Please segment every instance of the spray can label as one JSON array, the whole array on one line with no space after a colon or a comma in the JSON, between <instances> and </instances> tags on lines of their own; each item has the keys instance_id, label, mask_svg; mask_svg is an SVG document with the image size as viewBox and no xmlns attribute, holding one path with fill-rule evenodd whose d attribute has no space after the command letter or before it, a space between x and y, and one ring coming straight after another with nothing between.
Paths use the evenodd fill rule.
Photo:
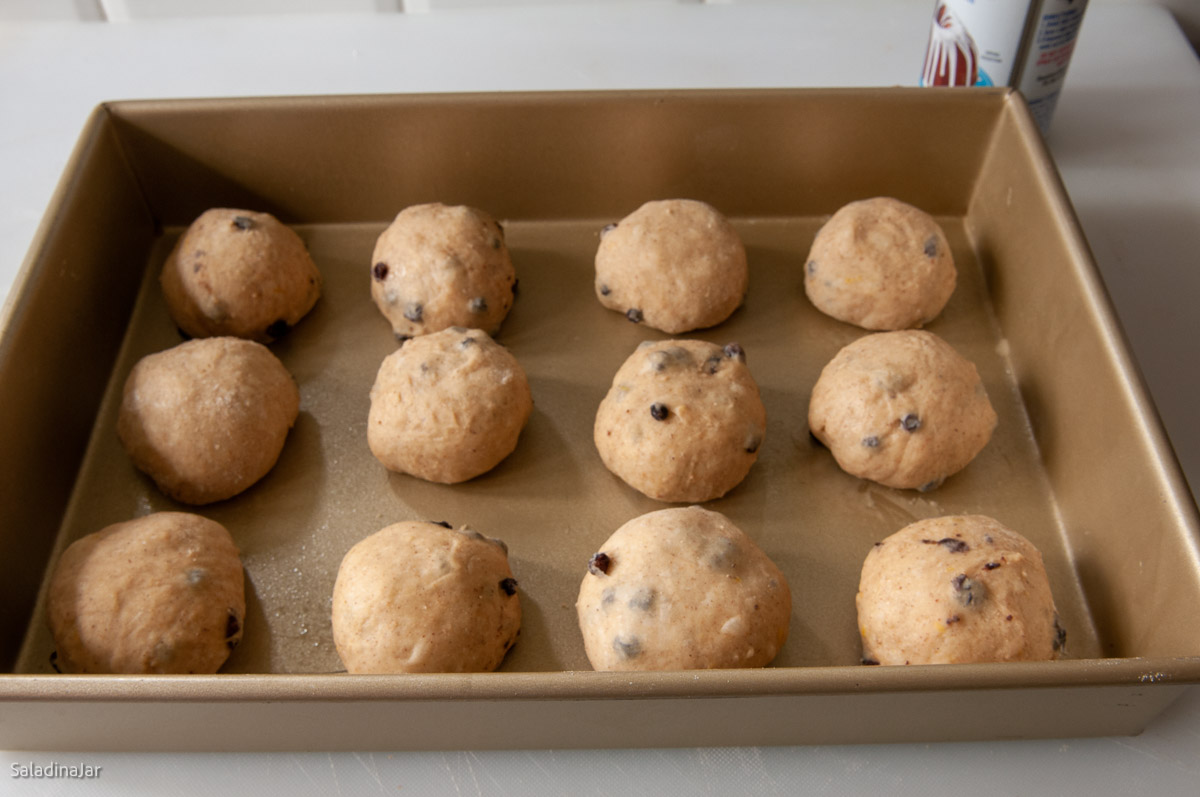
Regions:
<instances>
[{"instance_id":1,"label":"spray can label","mask_svg":"<svg viewBox=\"0 0 1200 797\"><path fill-rule=\"evenodd\" d=\"M1023 35L1030 10L1030 4L1021 0L938 0L935 5L921 81L921 86L1003 86L1009 84L1021 47Z\"/></svg>"},{"instance_id":2,"label":"spray can label","mask_svg":"<svg viewBox=\"0 0 1200 797\"><path fill-rule=\"evenodd\" d=\"M1025 97L1031 112L1042 131L1047 131L1067 73L1067 68L1073 52L1088 0L1043 0L1036 23L1031 35L1020 76L1015 85Z\"/></svg>"}]
</instances>

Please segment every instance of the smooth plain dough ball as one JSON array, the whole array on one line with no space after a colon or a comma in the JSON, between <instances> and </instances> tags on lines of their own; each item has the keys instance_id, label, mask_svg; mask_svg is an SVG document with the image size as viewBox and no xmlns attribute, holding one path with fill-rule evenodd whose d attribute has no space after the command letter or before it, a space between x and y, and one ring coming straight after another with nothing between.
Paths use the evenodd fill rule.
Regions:
<instances>
[{"instance_id":1,"label":"smooth plain dough ball","mask_svg":"<svg viewBox=\"0 0 1200 797\"><path fill-rule=\"evenodd\" d=\"M301 238L270 214L238 209L216 208L206 211L193 222L177 242L164 264L160 280L171 316L180 329L190 337L236 336L268 343L284 335L312 309L321 294L321 276Z\"/></svg>"},{"instance_id":2,"label":"smooth plain dough ball","mask_svg":"<svg viewBox=\"0 0 1200 797\"><path fill-rule=\"evenodd\" d=\"M597 412L593 430L595 445L606 467L632 487L655 500L674 502L700 502L718 498L742 482L756 460L765 435L766 413L757 385L747 367L745 353L737 343L721 346L701 341L670 340L644 343L622 364Z\"/></svg>"},{"instance_id":3,"label":"smooth plain dough ball","mask_svg":"<svg viewBox=\"0 0 1200 797\"><path fill-rule=\"evenodd\" d=\"M517 277L505 240L504 228L485 211L465 206L446 206L438 202L404 208L378 238L371 260L371 295L399 339L432 333L453 326L482 329L494 335L512 307Z\"/></svg>"},{"instance_id":4,"label":"smooth plain dough ball","mask_svg":"<svg viewBox=\"0 0 1200 797\"><path fill-rule=\"evenodd\" d=\"M62 555L51 578L47 600L47 619L56 647L56 664L62 672L139 674L160 673L216 673L242 638L245 609L243 568L229 531L217 522L190 513L161 512L109 526L72 543Z\"/></svg>"},{"instance_id":5,"label":"smooth plain dough ball","mask_svg":"<svg viewBox=\"0 0 1200 797\"><path fill-rule=\"evenodd\" d=\"M492 469L515 449L520 433L532 412L532 398L526 375L513 355L482 331L453 328L411 339L383 360L372 389L368 425L368 444L373 454L386 468L430 481L449 484L466 481Z\"/></svg>"},{"instance_id":6,"label":"smooth plain dough ball","mask_svg":"<svg viewBox=\"0 0 1200 797\"><path fill-rule=\"evenodd\" d=\"M1059 623L1041 554L1030 541L987 516L946 516L913 523L873 546L864 562L856 602L865 663L912 664L1029 661L1059 659L1067 636Z\"/></svg>"},{"instance_id":7,"label":"smooth plain dough ball","mask_svg":"<svg viewBox=\"0 0 1200 797\"><path fill-rule=\"evenodd\" d=\"M333 590L332 609L333 636L339 656L349 673L484 672L495 670L518 637L522 608L504 544L465 527L456 530L443 523L409 521L391 525L355 544L342 560Z\"/></svg>"},{"instance_id":8,"label":"smooth plain dough ball","mask_svg":"<svg viewBox=\"0 0 1200 797\"><path fill-rule=\"evenodd\" d=\"M139 360L126 380L117 425L118 436L136 467L151 477L164 494L182 503L201 505L233 497L258 481L275 465L299 410L299 389L283 364L264 345L232 336L192 340Z\"/></svg>"},{"instance_id":9,"label":"smooth plain dough ball","mask_svg":"<svg viewBox=\"0 0 1200 797\"><path fill-rule=\"evenodd\" d=\"M748 266L744 247L734 227L713 207L697 200L677 199L650 201L619 222L604 229L595 258L595 290L602 306L624 313L629 319L672 334L713 326L727 319L741 305L748 287Z\"/></svg>"},{"instance_id":10,"label":"smooth plain dough ball","mask_svg":"<svg viewBox=\"0 0 1200 797\"><path fill-rule=\"evenodd\" d=\"M811 393L808 417L811 433L829 448L841 468L850 474L896 488L933 489L971 462L989 441L998 420L975 366L943 340L929 331L909 330L870 334L844 347L825 367Z\"/></svg>"},{"instance_id":11,"label":"smooth plain dough ball","mask_svg":"<svg viewBox=\"0 0 1200 797\"><path fill-rule=\"evenodd\" d=\"M786 577L762 550L723 514L697 507L663 509L637 517L620 527L592 557L580 588L576 609L588 659L595 670L671 670L764 667L774 659L788 638L792 599Z\"/></svg>"},{"instance_id":12,"label":"smooth plain dough ball","mask_svg":"<svg viewBox=\"0 0 1200 797\"><path fill-rule=\"evenodd\" d=\"M870 330L894 330L922 327L939 315L955 289L957 273L950 248L942 229L930 215L911 205L886 196L849 203L837 211L822 227L814 239L806 264L804 286L808 297L819 310L835 318Z\"/></svg>"}]
</instances>

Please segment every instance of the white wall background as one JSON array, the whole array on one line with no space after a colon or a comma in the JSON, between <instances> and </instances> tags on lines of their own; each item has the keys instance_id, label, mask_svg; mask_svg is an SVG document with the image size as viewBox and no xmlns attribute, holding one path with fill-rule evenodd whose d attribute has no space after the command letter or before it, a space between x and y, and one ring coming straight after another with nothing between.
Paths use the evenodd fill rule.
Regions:
<instances>
[{"instance_id":1,"label":"white wall background","mask_svg":"<svg viewBox=\"0 0 1200 797\"><path fill-rule=\"evenodd\" d=\"M17 19L72 20L117 22L143 18L288 13L426 13L469 7L601 3L693 3L768 2L772 0L0 0L0 21ZM1195 47L1200 50L1200 0L1090 0L1096 4L1136 4L1165 6L1171 10ZM931 11L935 0L928 0Z\"/></svg>"},{"instance_id":2,"label":"white wall background","mask_svg":"<svg viewBox=\"0 0 1200 797\"><path fill-rule=\"evenodd\" d=\"M0 23L17 20L72 21L120 23L138 19L207 17L278 14L363 13L434 13L483 7L606 4L657 4L672 3L699 4L788 2L790 0L0 0ZM1165 7L1171 11L1195 50L1200 54L1200 0L1091 0L1092 5L1152 5ZM936 0L924 0L931 13ZM918 6L921 0L903 0Z\"/></svg>"}]
</instances>

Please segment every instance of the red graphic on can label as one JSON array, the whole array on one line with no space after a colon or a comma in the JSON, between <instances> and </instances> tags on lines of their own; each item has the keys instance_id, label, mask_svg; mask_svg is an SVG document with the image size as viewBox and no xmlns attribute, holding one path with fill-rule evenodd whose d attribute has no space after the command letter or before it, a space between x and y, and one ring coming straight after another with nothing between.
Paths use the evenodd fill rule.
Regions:
<instances>
[{"instance_id":1,"label":"red graphic on can label","mask_svg":"<svg viewBox=\"0 0 1200 797\"><path fill-rule=\"evenodd\" d=\"M978 79L978 62L976 45L966 28L944 3L940 3L935 12L928 44L921 85L926 86L974 86Z\"/></svg>"}]
</instances>

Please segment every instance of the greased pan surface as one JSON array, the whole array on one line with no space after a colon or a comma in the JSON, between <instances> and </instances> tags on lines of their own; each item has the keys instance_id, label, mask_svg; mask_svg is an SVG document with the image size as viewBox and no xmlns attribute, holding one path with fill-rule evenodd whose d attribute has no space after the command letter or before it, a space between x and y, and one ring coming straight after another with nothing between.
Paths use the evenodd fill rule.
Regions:
<instances>
[{"instance_id":1,"label":"greased pan surface","mask_svg":"<svg viewBox=\"0 0 1200 797\"><path fill-rule=\"evenodd\" d=\"M591 439L594 415L618 367L642 340L669 337L601 307L593 295L591 259L604 219L576 222L509 222L506 235L521 277L516 305L497 338L512 351L529 376L536 409L513 455L488 474L458 485L440 485L384 470L365 445L369 392L381 360L398 346L387 323L375 309L368 291L370 256L378 225L313 226L300 229L326 276L325 295L312 315L273 348L300 384L302 410L278 465L262 482L234 499L194 510L229 527L241 550L251 594L245 636L224 671L250 673L325 673L341 670L329 627L330 597L340 559L353 544L390 523L407 519L443 520L505 540L525 611L522 635L503 666L506 671L588 670L573 606L589 557L617 527L634 516L666 506L641 495L605 470ZM807 395L821 369L840 347L866 333L822 316L805 299L799 275L817 219L738 221L753 266L747 302L728 322L694 336L717 343L740 342L765 399L769 424L759 460L741 485L707 506L728 515L781 566L793 590L795 606L789 640L775 666L857 665L860 657L853 603L862 559L873 543L915 519L949 513L983 513L1001 518L1037 541L1049 564L1072 653L1094 658L1099 651L1054 513L1054 506L986 302L981 275L956 220L947 219L960 270L959 288L942 318L929 326L977 363L1001 419L993 441L970 467L934 492L898 491L849 477L807 433ZM168 500L128 462L114 431L123 377L140 357L180 342L153 272L141 294L64 531L64 541L147 511L188 508ZM21 670L49 672L50 640L37 622L38 642L29 646Z\"/></svg>"}]
</instances>

